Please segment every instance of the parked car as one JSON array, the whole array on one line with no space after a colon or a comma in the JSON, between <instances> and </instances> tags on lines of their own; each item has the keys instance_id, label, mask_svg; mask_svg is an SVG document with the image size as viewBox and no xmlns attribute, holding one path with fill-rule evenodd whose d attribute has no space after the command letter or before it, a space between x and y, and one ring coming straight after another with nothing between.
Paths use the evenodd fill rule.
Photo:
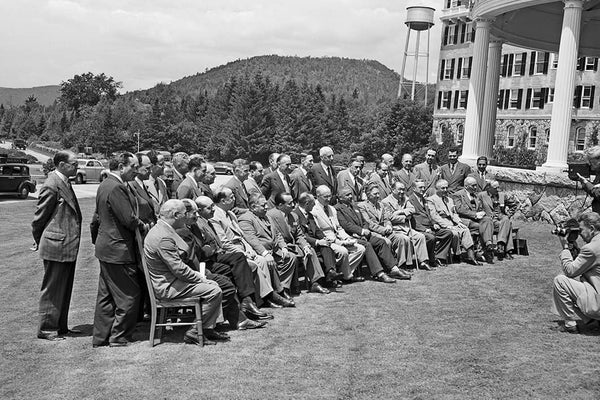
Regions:
<instances>
[{"instance_id":1,"label":"parked car","mask_svg":"<svg viewBox=\"0 0 600 400\"><path fill-rule=\"evenodd\" d=\"M14 139L12 143L12 149L20 149L24 150L27 148L27 144L26 140L22 139Z\"/></svg>"},{"instance_id":2,"label":"parked car","mask_svg":"<svg viewBox=\"0 0 600 400\"><path fill-rule=\"evenodd\" d=\"M216 174L220 174L233 175L234 167L232 163L226 162L216 162L214 163L210 162L213 166L215 169Z\"/></svg>"},{"instance_id":3,"label":"parked car","mask_svg":"<svg viewBox=\"0 0 600 400\"><path fill-rule=\"evenodd\" d=\"M0 194L17 194L22 199L26 199L30 193L34 193L36 190L36 181L31 178L29 167L22 163L6 163L4 164L0 164Z\"/></svg>"},{"instance_id":4,"label":"parked car","mask_svg":"<svg viewBox=\"0 0 600 400\"><path fill-rule=\"evenodd\" d=\"M74 181L80 185L89 181L94 181L101 182L105 177L102 172L107 168L99 161L94 159L78 159L78 168L75 176L69 178Z\"/></svg>"}]
</instances>

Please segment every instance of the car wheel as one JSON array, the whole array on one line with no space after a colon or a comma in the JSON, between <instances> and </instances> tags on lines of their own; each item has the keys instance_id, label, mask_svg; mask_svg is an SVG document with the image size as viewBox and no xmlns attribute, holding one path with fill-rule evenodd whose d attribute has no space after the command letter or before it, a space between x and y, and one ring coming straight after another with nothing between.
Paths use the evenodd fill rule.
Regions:
<instances>
[{"instance_id":1,"label":"car wheel","mask_svg":"<svg viewBox=\"0 0 600 400\"><path fill-rule=\"evenodd\" d=\"M27 199L29 195L30 192L28 187L25 185L21 187L19 191L19 198L23 199Z\"/></svg>"},{"instance_id":2,"label":"car wheel","mask_svg":"<svg viewBox=\"0 0 600 400\"><path fill-rule=\"evenodd\" d=\"M83 184L84 182L83 176L81 174L77 174L75 180L77 184Z\"/></svg>"}]
</instances>

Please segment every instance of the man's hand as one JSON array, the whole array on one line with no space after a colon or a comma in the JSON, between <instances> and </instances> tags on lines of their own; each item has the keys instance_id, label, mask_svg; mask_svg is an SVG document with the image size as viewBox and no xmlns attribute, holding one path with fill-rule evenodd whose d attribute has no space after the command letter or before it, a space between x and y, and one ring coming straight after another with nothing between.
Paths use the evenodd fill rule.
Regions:
<instances>
[{"instance_id":1,"label":"man's hand","mask_svg":"<svg viewBox=\"0 0 600 400\"><path fill-rule=\"evenodd\" d=\"M587 180L587 178L583 177L581 174L577 173L578 180L583 183L585 183Z\"/></svg>"},{"instance_id":2,"label":"man's hand","mask_svg":"<svg viewBox=\"0 0 600 400\"><path fill-rule=\"evenodd\" d=\"M368 238L372 235L371 234L370 230L366 229L362 229L361 232L361 236L363 236L367 238Z\"/></svg>"},{"instance_id":3,"label":"man's hand","mask_svg":"<svg viewBox=\"0 0 600 400\"><path fill-rule=\"evenodd\" d=\"M478 211L476 214L476 218L477 220L481 220L486 215L485 211Z\"/></svg>"},{"instance_id":4,"label":"man's hand","mask_svg":"<svg viewBox=\"0 0 600 400\"><path fill-rule=\"evenodd\" d=\"M467 227L466 225L461 222L462 223L458 223L457 225L459 228L466 229Z\"/></svg>"},{"instance_id":5,"label":"man's hand","mask_svg":"<svg viewBox=\"0 0 600 400\"><path fill-rule=\"evenodd\" d=\"M440 229L442 227L439 224L435 223L433 225L433 230L436 231Z\"/></svg>"},{"instance_id":6,"label":"man's hand","mask_svg":"<svg viewBox=\"0 0 600 400\"><path fill-rule=\"evenodd\" d=\"M566 237L561 236L557 236L561 245L562 249L570 249L569 244L566 238Z\"/></svg>"},{"instance_id":7,"label":"man's hand","mask_svg":"<svg viewBox=\"0 0 600 400\"><path fill-rule=\"evenodd\" d=\"M312 253L312 247L309 245L308 245L304 247L303 250L306 254L308 254Z\"/></svg>"},{"instance_id":8,"label":"man's hand","mask_svg":"<svg viewBox=\"0 0 600 400\"><path fill-rule=\"evenodd\" d=\"M272 254L268 253L270 254L265 255L265 258L269 267L276 267L276 263L272 255Z\"/></svg>"},{"instance_id":9,"label":"man's hand","mask_svg":"<svg viewBox=\"0 0 600 400\"><path fill-rule=\"evenodd\" d=\"M388 226L389 227L385 227L384 234L387 235L391 234L393 232L393 228Z\"/></svg>"},{"instance_id":10,"label":"man's hand","mask_svg":"<svg viewBox=\"0 0 600 400\"><path fill-rule=\"evenodd\" d=\"M288 258L290 254L289 250L286 248L282 248L282 258Z\"/></svg>"}]
</instances>

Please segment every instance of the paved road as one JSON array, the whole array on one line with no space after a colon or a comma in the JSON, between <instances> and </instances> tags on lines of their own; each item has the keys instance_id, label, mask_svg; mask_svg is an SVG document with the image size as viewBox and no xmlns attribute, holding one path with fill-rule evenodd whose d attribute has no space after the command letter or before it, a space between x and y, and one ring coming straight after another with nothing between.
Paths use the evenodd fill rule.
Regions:
<instances>
[{"instance_id":1,"label":"paved road","mask_svg":"<svg viewBox=\"0 0 600 400\"><path fill-rule=\"evenodd\" d=\"M31 155L37 158L41 163L45 163L49 158L49 157L41 153L31 150L28 149L24 150L20 150L25 152L26 154ZM8 141L4 142L6 143L0 143L0 148L3 148L10 149L12 145L12 142Z\"/></svg>"}]
</instances>

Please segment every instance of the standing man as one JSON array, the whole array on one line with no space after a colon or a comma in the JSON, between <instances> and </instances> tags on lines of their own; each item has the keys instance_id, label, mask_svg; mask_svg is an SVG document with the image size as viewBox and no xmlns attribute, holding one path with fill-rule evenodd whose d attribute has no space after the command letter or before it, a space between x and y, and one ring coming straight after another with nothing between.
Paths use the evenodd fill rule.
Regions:
<instances>
[{"instance_id":1,"label":"standing man","mask_svg":"<svg viewBox=\"0 0 600 400\"><path fill-rule=\"evenodd\" d=\"M251 161L249 164L249 173L247 179L243 182L247 192L249 196L255 194L261 194L260 185L262 181L263 175L263 166L260 162L256 161Z\"/></svg>"},{"instance_id":2,"label":"standing man","mask_svg":"<svg viewBox=\"0 0 600 400\"><path fill-rule=\"evenodd\" d=\"M300 194L305 192L312 193L313 191L313 185L309 175L311 171L314 164L313 156L309 154L303 153L301 155L301 165L297 168L290 174L291 188L291 195L296 202L300 195Z\"/></svg>"},{"instance_id":3,"label":"standing man","mask_svg":"<svg viewBox=\"0 0 600 400\"><path fill-rule=\"evenodd\" d=\"M280 155L279 153L271 153L268 158L269 166L268 168L264 169L263 173L263 177L270 173L274 172L277 169L278 165L277 161Z\"/></svg>"},{"instance_id":4,"label":"standing man","mask_svg":"<svg viewBox=\"0 0 600 400\"><path fill-rule=\"evenodd\" d=\"M187 163L188 171L184 180L179 185L176 192L176 199L183 199L187 198L193 200L202 195L202 192L198 184L198 183L202 181L206 172L206 167L207 165L204 159L198 156L199 157L191 157Z\"/></svg>"},{"instance_id":5,"label":"standing man","mask_svg":"<svg viewBox=\"0 0 600 400\"><path fill-rule=\"evenodd\" d=\"M139 164L138 171L134 179L126 184L135 197L136 201L134 211L136 211L139 218L146 224L154 225L157 219L155 214L153 201L149 191L144 182L149 179L152 164L149 157L145 155L138 155L137 158Z\"/></svg>"},{"instance_id":6,"label":"standing man","mask_svg":"<svg viewBox=\"0 0 600 400\"><path fill-rule=\"evenodd\" d=\"M178 152L173 155L172 160L172 166L173 164L172 172L173 180L171 184L170 190L171 198L177 198L177 191L179 186L184 179L188 171L189 155L183 152Z\"/></svg>"},{"instance_id":7,"label":"standing man","mask_svg":"<svg viewBox=\"0 0 600 400\"><path fill-rule=\"evenodd\" d=\"M370 176L369 180L365 186L369 186L376 185L379 190L380 195L384 198L391 194L391 186L389 182L388 176L389 172L389 168L388 164L383 162L376 163L376 168L374 172Z\"/></svg>"},{"instance_id":8,"label":"standing man","mask_svg":"<svg viewBox=\"0 0 600 400\"><path fill-rule=\"evenodd\" d=\"M216 171L212 164L206 163L206 171L202 179L198 184L199 189L203 196L209 197L210 199L214 200L214 195L211 186L214 182L216 178Z\"/></svg>"},{"instance_id":9,"label":"standing man","mask_svg":"<svg viewBox=\"0 0 600 400\"><path fill-rule=\"evenodd\" d=\"M426 158L425 162L419 164L414 167L413 171L415 175L415 179L422 179L425 184L425 195L427 196L431 195L435 193L435 184L440 176L440 168L437 163L437 153L434 149L429 149L426 154Z\"/></svg>"},{"instance_id":10,"label":"standing man","mask_svg":"<svg viewBox=\"0 0 600 400\"><path fill-rule=\"evenodd\" d=\"M74 153L66 151L56 153L53 160L56 167L55 171L50 172L40 191L37 206L32 223L32 232L36 247L44 264L44 274L39 305L40 322L38 330L38 338L54 341L63 339L60 335L79 332L68 329L68 316L76 263L80 240L82 216L78 202L69 180L70 176L75 176L77 169L77 159Z\"/></svg>"},{"instance_id":11,"label":"standing man","mask_svg":"<svg viewBox=\"0 0 600 400\"><path fill-rule=\"evenodd\" d=\"M448 163L444 165L440 168L440 178L446 180L448 183L448 193L451 195L463 188L465 178L472 172L469 166L458 161L458 152L455 148L448 151Z\"/></svg>"},{"instance_id":12,"label":"standing man","mask_svg":"<svg viewBox=\"0 0 600 400\"><path fill-rule=\"evenodd\" d=\"M94 319L93 336L93 347L110 345L115 346L125 346L131 341L137 318L140 289L137 279L139 256L135 237L137 228L146 233L148 228L136 215L134 208L135 200L124 183L133 180L138 168L138 160L133 154L125 152L110 160L109 165L110 172L107 178L99 185L96 197L96 208L91 225L92 241L95 245L95 254L100 263L100 274Z\"/></svg>"},{"instance_id":13,"label":"standing man","mask_svg":"<svg viewBox=\"0 0 600 400\"><path fill-rule=\"evenodd\" d=\"M332 149L326 146L321 148L319 152L320 162L313 165L312 170L313 187L324 185L328 187L331 193L331 199L330 201L333 206L337 201L337 183L336 176L333 169L333 161L334 153Z\"/></svg>"},{"instance_id":14,"label":"standing man","mask_svg":"<svg viewBox=\"0 0 600 400\"><path fill-rule=\"evenodd\" d=\"M281 154L278 158L277 162L278 168L274 171L264 176L261 185L261 189L263 196L268 200L270 208L274 206L274 198L277 194L287 192L285 193L290 193L291 189L291 183L289 175L291 159L287 154Z\"/></svg>"},{"instance_id":15,"label":"standing man","mask_svg":"<svg viewBox=\"0 0 600 400\"><path fill-rule=\"evenodd\" d=\"M144 183L146 186L150 195L155 213L157 217L159 214L160 208L169 198L166 182L160 177L164 174L164 157L155 151L151 151L148 155L152 164L150 168L150 173L148 179ZM162 157L163 161L160 161Z\"/></svg>"},{"instance_id":16,"label":"standing man","mask_svg":"<svg viewBox=\"0 0 600 400\"><path fill-rule=\"evenodd\" d=\"M587 160L590 166L591 173L595 175L595 179L592 181L578 173L579 180L582 184L583 190L592 197L592 211L600 214L600 146L593 146L595 147L588 148L585 153Z\"/></svg>"},{"instance_id":17,"label":"standing man","mask_svg":"<svg viewBox=\"0 0 600 400\"><path fill-rule=\"evenodd\" d=\"M223 186L229 188L233 192L235 200L234 206L232 210L237 216L247 211L249 207L248 201L249 197L244 182L248 177L249 173L249 167L247 161L244 159L235 159L233 162L234 170L232 178Z\"/></svg>"},{"instance_id":18,"label":"standing man","mask_svg":"<svg viewBox=\"0 0 600 400\"><path fill-rule=\"evenodd\" d=\"M404 154L402 157L402 168L396 174L396 180L400 182L404 185L407 196L412 194L412 187L415 179L415 175L412 170L413 166L413 159L412 155L408 154Z\"/></svg>"},{"instance_id":19,"label":"standing man","mask_svg":"<svg viewBox=\"0 0 600 400\"><path fill-rule=\"evenodd\" d=\"M349 165L347 169L340 171L337 176L338 192L341 192L343 188L348 188L352 192L353 200L357 202L362 200L362 196L363 186L360 181L362 181L359 176L361 171L362 165L360 161L356 160L352 160Z\"/></svg>"},{"instance_id":20,"label":"standing man","mask_svg":"<svg viewBox=\"0 0 600 400\"><path fill-rule=\"evenodd\" d=\"M488 171L487 173L488 160L486 156L480 156L477 160L477 171L470 174L469 176L475 178L477 182L477 192L484 192L489 184L495 178Z\"/></svg>"}]
</instances>

